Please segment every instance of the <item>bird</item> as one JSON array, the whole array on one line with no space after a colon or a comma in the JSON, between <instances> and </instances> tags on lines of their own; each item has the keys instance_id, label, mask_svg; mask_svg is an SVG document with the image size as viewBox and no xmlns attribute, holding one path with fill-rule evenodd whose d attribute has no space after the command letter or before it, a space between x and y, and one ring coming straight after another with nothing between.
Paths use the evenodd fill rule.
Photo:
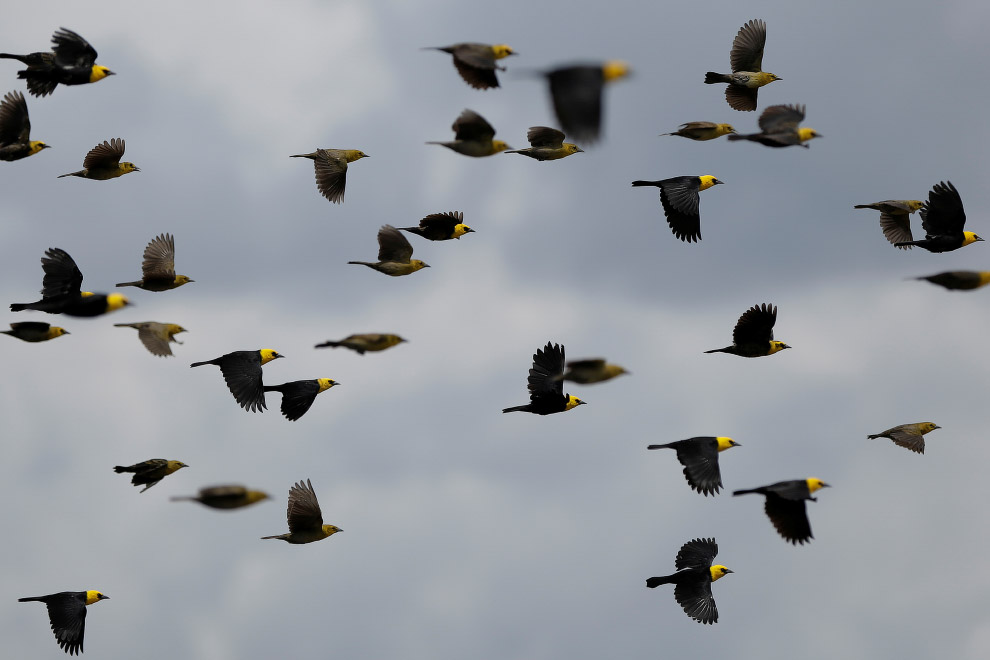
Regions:
<instances>
[{"instance_id":1,"label":"bird","mask_svg":"<svg viewBox=\"0 0 990 660\"><path fill-rule=\"evenodd\" d=\"M301 481L292 486L289 490L287 511L288 533L277 535L261 537L263 539L280 539L292 544L300 544L309 543L325 539L343 530L334 525L324 524L320 506L310 480L308 478L305 484Z\"/></svg>"},{"instance_id":2,"label":"bird","mask_svg":"<svg viewBox=\"0 0 990 660\"><path fill-rule=\"evenodd\" d=\"M811 494L829 485L816 478L784 481L761 487L734 491L734 496L752 493L765 495L765 511L778 533L786 540L795 545L809 542L813 537L806 513L804 500L817 501Z\"/></svg>"},{"instance_id":3,"label":"bird","mask_svg":"<svg viewBox=\"0 0 990 660\"><path fill-rule=\"evenodd\" d=\"M563 374L565 361L564 346L548 342L543 349L538 349L533 356L533 367L529 370L528 383L530 403L503 409L503 413L523 411L541 415L545 415L567 411L586 403L579 398L563 393L562 380L556 377Z\"/></svg>"},{"instance_id":4,"label":"bird","mask_svg":"<svg viewBox=\"0 0 990 660\"><path fill-rule=\"evenodd\" d=\"M75 85L93 83L115 74L104 66L95 64L97 52L83 37L69 29L62 27L52 35L53 50L49 52L37 52L26 55L0 53L0 58L15 59L27 65L27 69L18 71L18 78L26 80L28 92L35 96L44 96L52 94L58 84Z\"/></svg>"},{"instance_id":5,"label":"bird","mask_svg":"<svg viewBox=\"0 0 990 660\"><path fill-rule=\"evenodd\" d=\"M758 88L781 79L774 74L761 70L766 38L766 23L761 19L753 19L740 28L734 40L730 53L731 74L724 74L708 71L704 80L705 84L729 83L724 93L729 106L738 111L754 111L757 106Z\"/></svg>"},{"instance_id":6,"label":"bird","mask_svg":"<svg viewBox=\"0 0 990 660\"><path fill-rule=\"evenodd\" d=\"M675 449L678 460L684 468L683 474L692 489L706 496L717 494L722 486L719 464L719 452L741 445L729 437L702 436L685 439L663 444L653 444L648 446L649 450L668 448Z\"/></svg>"},{"instance_id":7,"label":"bird","mask_svg":"<svg viewBox=\"0 0 990 660\"><path fill-rule=\"evenodd\" d=\"M19 598L17 602L29 602L36 601L46 603L51 627L60 648L70 655L77 655L83 652L86 612L87 606L110 597L94 590L89 590L78 592L61 592L44 596Z\"/></svg>"},{"instance_id":8,"label":"bird","mask_svg":"<svg viewBox=\"0 0 990 660\"><path fill-rule=\"evenodd\" d=\"M966 218L960 195L951 182L940 182L933 187L929 194L929 198L921 209L922 226L926 233L925 239L916 241L912 240L894 243L896 247L911 246L921 247L930 252L938 253L952 251L983 239L973 232L963 230Z\"/></svg>"},{"instance_id":9,"label":"bird","mask_svg":"<svg viewBox=\"0 0 990 660\"><path fill-rule=\"evenodd\" d=\"M454 239L458 239L467 233L472 233L476 230L463 223L463 212L455 211L451 212L430 214L421 219L418 226L399 228L397 229L415 234L432 241L440 241Z\"/></svg>"},{"instance_id":10,"label":"bird","mask_svg":"<svg viewBox=\"0 0 990 660\"><path fill-rule=\"evenodd\" d=\"M351 149L318 149L312 153L289 156L295 158L299 157L308 158L314 161L315 175L317 187L322 196L332 203L338 204L343 202L346 182L346 175L348 163L368 157L363 151Z\"/></svg>"},{"instance_id":11,"label":"bird","mask_svg":"<svg viewBox=\"0 0 990 660\"><path fill-rule=\"evenodd\" d=\"M510 148L508 144L501 140L493 139L496 131L482 116L469 109L465 109L454 122L451 128L455 133L455 139L451 141L431 141L425 143L444 146L462 155L473 157L481 157L490 156Z\"/></svg>"},{"instance_id":12,"label":"bird","mask_svg":"<svg viewBox=\"0 0 990 660\"><path fill-rule=\"evenodd\" d=\"M527 138L531 146L525 149L517 150L509 150L504 152L524 155L539 161L556 160L584 151L575 144L563 141L566 133L553 128L542 126L534 126L529 128Z\"/></svg>"},{"instance_id":13,"label":"bird","mask_svg":"<svg viewBox=\"0 0 990 660\"><path fill-rule=\"evenodd\" d=\"M770 304L765 303L761 305L755 305L743 313L738 320L733 331L733 344L723 348L705 351L705 353L714 353L721 352L746 357L758 357L771 355L780 351L791 347L783 342L773 340L773 328L776 320L777 308Z\"/></svg>"},{"instance_id":14,"label":"bird","mask_svg":"<svg viewBox=\"0 0 990 660\"><path fill-rule=\"evenodd\" d=\"M624 374L630 374L625 368L619 365L610 363L601 358L594 358L567 362L565 371L555 378L562 381L570 381L580 384L591 384L605 381Z\"/></svg>"},{"instance_id":15,"label":"bird","mask_svg":"<svg viewBox=\"0 0 990 660\"><path fill-rule=\"evenodd\" d=\"M317 395L341 383L327 378L294 381L272 386L264 386L264 392L275 391L282 393L281 411L284 417L291 421L296 421L307 412L315 400Z\"/></svg>"},{"instance_id":16,"label":"bird","mask_svg":"<svg viewBox=\"0 0 990 660\"><path fill-rule=\"evenodd\" d=\"M219 485L200 489L196 496L174 496L169 499L173 501L195 501L213 509L227 510L245 507L260 501L271 498L267 493L255 490L250 490L240 485Z\"/></svg>"},{"instance_id":17,"label":"bird","mask_svg":"<svg viewBox=\"0 0 990 660\"><path fill-rule=\"evenodd\" d=\"M348 261L348 264L365 265L377 271L393 277L407 275L430 266L419 259L411 259L413 248L407 239L393 226L386 224L381 227L378 233L379 253L377 262Z\"/></svg>"},{"instance_id":18,"label":"bird","mask_svg":"<svg viewBox=\"0 0 990 660\"><path fill-rule=\"evenodd\" d=\"M188 331L178 324L149 321L148 322L126 323L114 324L114 327L130 327L138 330L138 338L149 352L157 356L173 356L169 343L183 344L174 338L176 334Z\"/></svg>"},{"instance_id":19,"label":"bird","mask_svg":"<svg viewBox=\"0 0 990 660\"><path fill-rule=\"evenodd\" d=\"M126 296L118 293L102 294L81 291L83 275L69 254L60 248L48 248L41 260L44 273L41 299L32 303L14 303L10 305L11 311L35 310L53 314L66 314L71 316L86 317L98 316L121 308L130 304Z\"/></svg>"},{"instance_id":20,"label":"bird","mask_svg":"<svg viewBox=\"0 0 990 660\"><path fill-rule=\"evenodd\" d=\"M922 207L924 203L922 200L886 200L879 202L859 205L855 205L853 209L873 209L881 212L880 225L885 238L893 245L897 246L901 249L911 249L911 245L896 245L900 243L909 242L913 240L910 224L910 215Z\"/></svg>"},{"instance_id":21,"label":"bird","mask_svg":"<svg viewBox=\"0 0 990 660\"><path fill-rule=\"evenodd\" d=\"M407 341L406 339L394 334L388 334L368 333L366 334L353 334L339 341L327 341L316 345L315 348L328 347L343 347L351 349L361 355L368 351L373 352L382 351Z\"/></svg>"},{"instance_id":22,"label":"bird","mask_svg":"<svg viewBox=\"0 0 990 660\"><path fill-rule=\"evenodd\" d=\"M774 105L766 108L761 115L758 121L761 133L745 134L728 135L728 141L735 141L744 140L757 142L765 146L778 148L790 146L798 146L809 148L807 141L822 136L812 128L798 126L805 116L805 105Z\"/></svg>"},{"instance_id":23,"label":"bird","mask_svg":"<svg viewBox=\"0 0 990 660\"><path fill-rule=\"evenodd\" d=\"M161 481L165 477L189 465L179 461L156 458L147 460L128 466L115 466L113 469L115 473L134 473L130 483L135 486L146 486L139 492L144 492Z\"/></svg>"},{"instance_id":24,"label":"bird","mask_svg":"<svg viewBox=\"0 0 990 660\"><path fill-rule=\"evenodd\" d=\"M632 181L632 187L653 186L660 188L660 200L669 226L676 238L686 242L696 242L701 240L699 203L700 199L699 193L723 182L711 175L681 176L655 181Z\"/></svg>"},{"instance_id":25,"label":"bird","mask_svg":"<svg viewBox=\"0 0 990 660\"><path fill-rule=\"evenodd\" d=\"M453 55L453 62L462 79L472 87L476 89L486 89L500 87L496 71L506 69L496 63L499 59L518 54L507 44L459 43L450 46L442 47L427 47L426 50L437 50Z\"/></svg>"},{"instance_id":26,"label":"bird","mask_svg":"<svg viewBox=\"0 0 990 660\"><path fill-rule=\"evenodd\" d=\"M96 180L107 180L125 175L132 172L137 172L141 170L132 163L127 161L121 162L125 149L125 141L120 138L114 138L97 145L87 153L83 165L84 169L74 172L60 175L56 178L73 176Z\"/></svg>"},{"instance_id":27,"label":"bird","mask_svg":"<svg viewBox=\"0 0 990 660\"><path fill-rule=\"evenodd\" d=\"M0 331L0 334L6 334L17 338L26 342L35 343L50 340L70 333L62 327L52 326L50 324L41 322L19 322L10 324L11 330Z\"/></svg>"},{"instance_id":28,"label":"bird","mask_svg":"<svg viewBox=\"0 0 990 660\"><path fill-rule=\"evenodd\" d=\"M924 454L925 446L924 435L941 427L931 422L923 422L919 423L905 424L896 426L876 434L867 435L868 440L884 437L890 439L897 445L919 454Z\"/></svg>"},{"instance_id":29,"label":"bird","mask_svg":"<svg viewBox=\"0 0 990 660\"><path fill-rule=\"evenodd\" d=\"M27 105L23 94L18 91L6 93L0 105L0 161L16 161L35 154L51 146L44 142L30 139L30 122Z\"/></svg>"},{"instance_id":30,"label":"bird","mask_svg":"<svg viewBox=\"0 0 990 660\"><path fill-rule=\"evenodd\" d=\"M117 283L116 287L134 286L147 291L159 292L176 288L193 281L189 276L176 274L174 265L175 249L173 235L165 233L153 238L146 247L143 254L142 271L142 279L137 281Z\"/></svg>"},{"instance_id":31,"label":"bird","mask_svg":"<svg viewBox=\"0 0 990 660\"><path fill-rule=\"evenodd\" d=\"M211 360L191 363L191 368L209 364L218 366L230 391L239 405L246 410L254 412L263 411L266 407L262 377L262 366L273 360L284 356L271 349L262 349L253 351L235 351Z\"/></svg>"},{"instance_id":32,"label":"bird","mask_svg":"<svg viewBox=\"0 0 990 660\"><path fill-rule=\"evenodd\" d=\"M674 593L675 599L689 617L703 624L715 624L718 619L718 612L711 590L711 583L734 571L725 566L711 564L719 551L715 538L697 538L683 544L675 558L675 566L677 570L674 574L648 578L645 585L649 588L655 588L663 584L675 584Z\"/></svg>"},{"instance_id":33,"label":"bird","mask_svg":"<svg viewBox=\"0 0 990 660\"><path fill-rule=\"evenodd\" d=\"M990 271L947 271L942 273L916 278L914 279L925 280L951 290L970 290L979 288L990 283Z\"/></svg>"},{"instance_id":34,"label":"bird","mask_svg":"<svg viewBox=\"0 0 990 660\"><path fill-rule=\"evenodd\" d=\"M678 136L697 141L706 141L715 139L724 135L736 132L732 125L727 123L717 123L702 121L692 121L680 125L678 130L674 132L661 134L661 136Z\"/></svg>"},{"instance_id":35,"label":"bird","mask_svg":"<svg viewBox=\"0 0 990 660\"><path fill-rule=\"evenodd\" d=\"M610 60L601 63L568 65L548 70L543 74L547 80L554 112L563 131L579 142L594 143L600 139L603 110L602 94L606 84L628 76L632 71L627 63L617 60Z\"/></svg>"}]
</instances>

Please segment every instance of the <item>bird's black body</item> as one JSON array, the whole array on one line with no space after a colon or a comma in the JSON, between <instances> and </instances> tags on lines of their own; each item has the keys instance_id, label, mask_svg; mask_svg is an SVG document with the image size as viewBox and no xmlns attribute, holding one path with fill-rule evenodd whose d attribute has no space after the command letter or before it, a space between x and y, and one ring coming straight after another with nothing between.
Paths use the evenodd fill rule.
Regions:
<instances>
[{"instance_id":1,"label":"bird's black body","mask_svg":"<svg viewBox=\"0 0 990 660\"><path fill-rule=\"evenodd\" d=\"M563 393L563 384L560 378L564 371L565 362L563 346L549 342L542 350L538 349L533 357L533 367L529 370L528 385L530 396L530 403L503 409L503 413L518 411L523 411L541 415L546 415L566 411L570 397Z\"/></svg>"},{"instance_id":2,"label":"bird's black body","mask_svg":"<svg viewBox=\"0 0 990 660\"><path fill-rule=\"evenodd\" d=\"M765 495L765 512L780 535L792 544L804 544L813 538L806 512L805 500L818 501L812 495L806 480L790 480L756 488L733 491L734 496L752 493Z\"/></svg>"},{"instance_id":3,"label":"bird's black body","mask_svg":"<svg viewBox=\"0 0 990 660\"><path fill-rule=\"evenodd\" d=\"M264 392L275 391L282 393L282 400L280 409L283 415L290 421L296 421L307 412L314 402L318 394L322 391L318 379L287 382L283 384L263 387Z\"/></svg>"},{"instance_id":4,"label":"bird's black body","mask_svg":"<svg viewBox=\"0 0 990 660\"><path fill-rule=\"evenodd\" d=\"M712 576L711 565L719 549L714 538L695 539L684 544L679 551L675 559L676 574L647 578L646 587L653 588L665 584L675 584L675 599L689 617L703 624L712 624L718 621L718 612L711 590ZM725 573L733 572L725 568Z\"/></svg>"},{"instance_id":5,"label":"bird's black body","mask_svg":"<svg viewBox=\"0 0 990 660\"><path fill-rule=\"evenodd\" d=\"M191 368L208 364L215 365L219 367L230 391L239 405L246 410L254 412L263 411L266 407L262 377L262 362L260 351L235 351L211 360L192 363ZM274 357L283 357L276 353Z\"/></svg>"},{"instance_id":6,"label":"bird's black body","mask_svg":"<svg viewBox=\"0 0 990 660\"><path fill-rule=\"evenodd\" d=\"M895 243L895 247L917 246L929 251L937 253L953 251L971 242L985 240L975 235L972 241L968 241L964 231L966 218L960 195L951 182L941 182L933 187L929 194L929 198L920 210L923 228L926 233L925 239Z\"/></svg>"},{"instance_id":7,"label":"bird's black body","mask_svg":"<svg viewBox=\"0 0 990 660\"><path fill-rule=\"evenodd\" d=\"M456 225L463 223L463 212L447 212L431 214L423 218L418 226L401 228L397 229L415 234L432 241L440 241L460 238L454 235ZM464 233L474 232L474 229L467 228Z\"/></svg>"},{"instance_id":8,"label":"bird's black body","mask_svg":"<svg viewBox=\"0 0 990 660\"><path fill-rule=\"evenodd\" d=\"M92 71L97 57L97 52L86 40L76 33L65 28L60 28L52 36L53 52L37 52L26 55L0 54L0 58L14 59L26 64L27 68L18 72L18 78L26 80L29 93L35 96L45 96L51 94L58 84L69 85L78 85L91 82ZM109 71L104 75L113 75Z\"/></svg>"},{"instance_id":9,"label":"bird's black body","mask_svg":"<svg viewBox=\"0 0 990 660\"><path fill-rule=\"evenodd\" d=\"M740 316L733 330L733 344L722 348L705 351L705 353L714 353L721 352L746 357L757 357L769 355L772 351L773 329L776 320L777 308L773 305L765 303L761 305L755 305ZM790 348L785 343L782 348Z\"/></svg>"},{"instance_id":10,"label":"bird's black body","mask_svg":"<svg viewBox=\"0 0 990 660\"><path fill-rule=\"evenodd\" d=\"M719 454L718 438L711 436L687 438L686 439L664 444L649 445L648 450L670 448L676 450L678 460L684 467L683 473L691 488L699 493L706 495L715 495L722 487L718 458Z\"/></svg>"},{"instance_id":11,"label":"bird's black body","mask_svg":"<svg viewBox=\"0 0 990 660\"><path fill-rule=\"evenodd\" d=\"M17 602L25 602L38 601L46 604L52 630L56 637L58 645L69 655L76 655L83 652L83 646L85 627L87 591L80 592L61 592L44 596L19 598ZM97 594L100 600L110 598L101 594Z\"/></svg>"}]
</instances>

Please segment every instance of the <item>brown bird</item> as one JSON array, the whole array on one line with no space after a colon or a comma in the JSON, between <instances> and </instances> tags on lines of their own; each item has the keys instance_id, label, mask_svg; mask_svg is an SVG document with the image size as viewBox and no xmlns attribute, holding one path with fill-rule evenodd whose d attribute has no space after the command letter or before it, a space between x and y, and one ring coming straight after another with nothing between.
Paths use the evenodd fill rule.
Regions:
<instances>
[{"instance_id":1,"label":"brown bird","mask_svg":"<svg viewBox=\"0 0 990 660\"><path fill-rule=\"evenodd\" d=\"M443 47L427 47L426 50L438 50L452 55L454 64L462 79L475 89L486 89L500 87L496 71L506 69L496 64L497 60L516 54L511 47L505 44L460 43L449 46Z\"/></svg>"},{"instance_id":2,"label":"brown bird","mask_svg":"<svg viewBox=\"0 0 990 660\"><path fill-rule=\"evenodd\" d=\"M171 234L161 234L150 241L144 250L142 266L142 279L137 281L120 283L116 284L117 287L134 286L149 291L159 292L176 288L194 280L185 275L176 275L174 261L175 252L174 239Z\"/></svg>"},{"instance_id":3,"label":"brown bird","mask_svg":"<svg viewBox=\"0 0 990 660\"><path fill-rule=\"evenodd\" d=\"M744 111L753 111L757 108L758 88L780 79L774 74L762 71L762 63L766 38L766 23L761 19L754 19L742 26L735 37L730 53L731 74L721 74L709 71L704 79L705 84L729 83L725 91L726 100L733 109Z\"/></svg>"},{"instance_id":4,"label":"brown bird","mask_svg":"<svg viewBox=\"0 0 990 660\"><path fill-rule=\"evenodd\" d=\"M678 136L697 141L706 141L715 139L724 135L736 132L732 125L725 123L717 123L701 121L683 123L677 131L670 133L660 134L663 136Z\"/></svg>"},{"instance_id":5,"label":"brown bird","mask_svg":"<svg viewBox=\"0 0 990 660\"><path fill-rule=\"evenodd\" d=\"M315 152L290 156L308 158L314 161L315 175L318 190L328 201L339 204L343 201L346 182L347 164L369 156L360 150L324 149L317 149Z\"/></svg>"},{"instance_id":6,"label":"brown bird","mask_svg":"<svg viewBox=\"0 0 990 660\"><path fill-rule=\"evenodd\" d=\"M35 154L50 146L43 142L30 140L30 121L26 102L22 93L15 91L5 95L0 106L0 161L15 161Z\"/></svg>"},{"instance_id":7,"label":"brown bird","mask_svg":"<svg viewBox=\"0 0 990 660\"><path fill-rule=\"evenodd\" d=\"M454 122L451 128L455 133L455 139L451 141L433 141L425 143L444 146L462 155L473 157L481 157L490 156L510 148L504 141L493 139L496 131L481 115L469 109L465 109Z\"/></svg>"},{"instance_id":8,"label":"brown bird","mask_svg":"<svg viewBox=\"0 0 990 660\"><path fill-rule=\"evenodd\" d=\"M301 481L292 486L289 491L287 513L289 532L285 534L261 537L263 539L280 539L292 544L300 544L309 543L321 540L343 530L334 525L324 524L320 506L310 480L308 478L305 484Z\"/></svg>"},{"instance_id":9,"label":"brown bird","mask_svg":"<svg viewBox=\"0 0 990 660\"><path fill-rule=\"evenodd\" d=\"M174 338L177 333L187 332L182 326L175 324L168 324L149 321L151 322L126 323L114 324L115 327L130 327L138 330L138 338L149 352L157 356L173 356L169 343L183 344Z\"/></svg>"},{"instance_id":10,"label":"brown bird","mask_svg":"<svg viewBox=\"0 0 990 660\"><path fill-rule=\"evenodd\" d=\"M262 491L250 490L240 485L220 485L201 489L196 496L174 496L169 499L173 501L196 501L208 507L223 510L229 510L244 507L271 497Z\"/></svg>"},{"instance_id":11,"label":"brown bird","mask_svg":"<svg viewBox=\"0 0 990 660\"><path fill-rule=\"evenodd\" d=\"M144 485L142 493L158 483L167 476L189 465L180 461L157 458L144 461L128 466L117 466L113 468L115 473L134 473L131 482L134 486Z\"/></svg>"},{"instance_id":12,"label":"brown bird","mask_svg":"<svg viewBox=\"0 0 990 660\"><path fill-rule=\"evenodd\" d=\"M327 341L316 345L315 348L328 347L344 347L352 350L361 355L368 351L373 352L382 351L407 341L401 337L394 334L367 333L363 334L353 334L339 341Z\"/></svg>"},{"instance_id":13,"label":"brown bird","mask_svg":"<svg viewBox=\"0 0 990 660\"><path fill-rule=\"evenodd\" d=\"M125 150L125 141L120 138L114 138L96 146L87 153L83 163L84 169L74 172L61 175L57 178L73 176L96 180L106 180L119 177L127 173L141 171L133 163L119 160L123 157Z\"/></svg>"},{"instance_id":14,"label":"brown bird","mask_svg":"<svg viewBox=\"0 0 990 660\"><path fill-rule=\"evenodd\" d=\"M348 261L348 264L365 265L377 271L393 277L406 275L430 266L419 259L411 259L413 248L407 239L394 227L386 224L381 227L378 233L379 253L377 262Z\"/></svg>"},{"instance_id":15,"label":"brown bird","mask_svg":"<svg viewBox=\"0 0 990 660\"><path fill-rule=\"evenodd\" d=\"M885 200L877 203L855 205L853 209L861 209L866 208L881 211L880 224L884 237L893 245L900 243L914 241L910 225L910 215L925 205L923 200ZM899 249L911 249L911 245L899 245Z\"/></svg>"},{"instance_id":16,"label":"brown bird","mask_svg":"<svg viewBox=\"0 0 990 660\"><path fill-rule=\"evenodd\" d=\"M897 445L908 449L916 453L924 454L925 446L924 435L932 431L941 427L931 422L904 424L896 426L876 434L868 435L867 438L872 439L883 437L890 439Z\"/></svg>"}]
</instances>

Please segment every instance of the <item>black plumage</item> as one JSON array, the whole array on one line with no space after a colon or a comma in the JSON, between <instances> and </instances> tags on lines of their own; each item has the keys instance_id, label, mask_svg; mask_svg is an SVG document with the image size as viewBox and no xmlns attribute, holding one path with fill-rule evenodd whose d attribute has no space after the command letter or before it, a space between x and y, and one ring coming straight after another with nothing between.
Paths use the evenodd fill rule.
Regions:
<instances>
[{"instance_id":1,"label":"black plumage","mask_svg":"<svg viewBox=\"0 0 990 660\"><path fill-rule=\"evenodd\" d=\"M563 393L563 383L561 378L565 367L564 347L549 342L542 350L538 348L533 357L533 367L529 370L528 383L530 403L503 409L503 413L518 411L523 411L541 415L546 415L561 412L585 403L579 399Z\"/></svg>"},{"instance_id":2,"label":"black plumage","mask_svg":"<svg viewBox=\"0 0 990 660\"><path fill-rule=\"evenodd\" d=\"M648 578L645 583L648 588L655 588L663 584L675 584L674 598L689 617L703 624L712 624L718 621L718 611L711 590L712 582L733 571L721 565L716 566L713 571L712 563L719 550L714 538L699 539L686 542L680 549L675 559L675 566L677 570L674 574Z\"/></svg>"},{"instance_id":3,"label":"black plumage","mask_svg":"<svg viewBox=\"0 0 990 660\"><path fill-rule=\"evenodd\" d=\"M723 486L720 474L719 459L719 442L717 437L708 436L690 438L669 443L649 445L650 450L665 448L670 448L675 450L679 462L684 466L683 473L692 489L707 496L716 494ZM726 438L727 446L741 446L733 440Z\"/></svg>"}]
</instances>

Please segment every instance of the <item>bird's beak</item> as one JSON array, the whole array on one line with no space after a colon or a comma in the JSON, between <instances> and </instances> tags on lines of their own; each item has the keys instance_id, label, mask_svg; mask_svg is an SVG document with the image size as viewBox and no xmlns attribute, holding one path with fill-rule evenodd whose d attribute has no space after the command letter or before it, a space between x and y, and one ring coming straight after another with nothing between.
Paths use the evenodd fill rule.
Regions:
<instances>
[{"instance_id":1,"label":"bird's beak","mask_svg":"<svg viewBox=\"0 0 990 660\"><path fill-rule=\"evenodd\" d=\"M116 75L116 73L112 71L108 70L106 72L106 76L115 75Z\"/></svg>"},{"instance_id":2,"label":"bird's beak","mask_svg":"<svg viewBox=\"0 0 990 660\"><path fill-rule=\"evenodd\" d=\"M579 147L575 147L577 153L578 152L584 152L584 150Z\"/></svg>"},{"instance_id":3,"label":"bird's beak","mask_svg":"<svg viewBox=\"0 0 990 660\"><path fill-rule=\"evenodd\" d=\"M826 483L822 483L821 485L823 488L826 487L831 487L830 485Z\"/></svg>"},{"instance_id":4,"label":"bird's beak","mask_svg":"<svg viewBox=\"0 0 990 660\"><path fill-rule=\"evenodd\" d=\"M136 171L141 171L140 168L139 168L135 166L133 171L138 172Z\"/></svg>"},{"instance_id":5,"label":"bird's beak","mask_svg":"<svg viewBox=\"0 0 990 660\"><path fill-rule=\"evenodd\" d=\"M974 240L979 241L983 241L986 239L980 238L982 237L978 237Z\"/></svg>"},{"instance_id":6,"label":"bird's beak","mask_svg":"<svg viewBox=\"0 0 990 660\"><path fill-rule=\"evenodd\" d=\"M430 265L428 264L424 264L424 267L430 267Z\"/></svg>"},{"instance_id":7,"label":"bird's beak","mask_svg":"<svg viewBox=\"0 0 990 660\"><path fill-rule=\"evenodd\" d=\"M730 569L726 569L726 574L730 573L734 573L734 571Z\"/></svg>"}]
</instances>

